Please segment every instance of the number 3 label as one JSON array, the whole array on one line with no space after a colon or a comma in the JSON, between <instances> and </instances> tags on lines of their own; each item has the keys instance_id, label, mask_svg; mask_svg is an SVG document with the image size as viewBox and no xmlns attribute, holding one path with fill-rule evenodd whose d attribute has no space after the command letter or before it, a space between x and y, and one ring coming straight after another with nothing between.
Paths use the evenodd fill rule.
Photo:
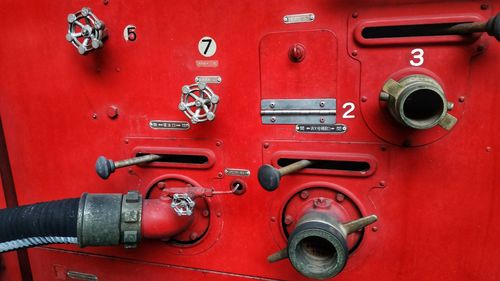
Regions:
<instances>
[{"instance_id":1,"label":"number 3 label","mask_svg":"<svg viewBox=\"0 0 500 281\"><path fill-rule=\"evenodd\" d=\"M351 113L355 110L355 104L351 102L347 102L342 105L343 110L344 109L347 109L343 115L342 114L342 118L347 119L351 119L355 118L355 115Z\"/></svg>"},{"instance_id":2,"label":"number 3 label","mask_svg":"<svg viewBox=\"0 0 500 281\"><path fill-rule=\"evenodd\" d=\"M423 65L424 61L424 50L419 48L411 50L411 54L413 55L413 59L410 60L410 65L415 66L419 66Z\"/></svg>"}]
</instances>

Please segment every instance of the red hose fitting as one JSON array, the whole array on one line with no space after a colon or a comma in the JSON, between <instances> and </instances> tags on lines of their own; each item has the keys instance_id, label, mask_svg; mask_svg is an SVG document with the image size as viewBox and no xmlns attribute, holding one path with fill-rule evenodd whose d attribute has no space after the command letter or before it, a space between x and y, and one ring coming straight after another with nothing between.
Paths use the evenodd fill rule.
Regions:
<instances>
[{"instance_id":1,"label":"red hose fitting","mask_svg":"<svg viewBox=\"0 0 500 281\"><path fill-rule=\"evenodd\" d=\"M144 200L142 214L142 226L141 230L143 238L147 238L167 240L171 237L181 233L187 229L194 221L194 216L179 216L171 206L171 198L162 196L160 199L148 199Z\"/></svg>"}]
</instances>

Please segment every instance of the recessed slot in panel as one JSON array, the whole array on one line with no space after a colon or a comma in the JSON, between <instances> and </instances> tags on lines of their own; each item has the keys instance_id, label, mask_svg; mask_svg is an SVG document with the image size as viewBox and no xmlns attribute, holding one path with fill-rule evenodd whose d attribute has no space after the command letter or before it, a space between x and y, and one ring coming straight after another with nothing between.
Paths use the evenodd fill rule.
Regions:
<instances>
[{"instance_id":1,"label":"recessed slot in panel","mask_svg":"<svg viewBox=\"0 0 500 281\"><path fill-rule=\"evenodd\" d=\"M165 167L178 168L201 169L207 169L212 167L216 160L214 152L210 149L196 148L187 148L165 147L136 147L133 151L133 156L140 156L148 154L152 154L161 155L160 159L150 163L142 165L144 167Z\"/></svg>"},{"instance_id":2,"label":"recessed slot in panel","mask_svg":"<svg viewBox=\"0 0 500 281\"><path fill-rule=\"evenodd\" d=\"M455 35L460 34L460 31L452 29L455 25L463 23L468 23L466 22L461 22L457 23L449 23L427 24L405 25L377 26L367 27L363 28L362 33L363 38L368 39L386 38L405 37L433 36L451 35Z\"/></svg>"},{"instance_id":3,"label":"recessed slot in panel","mask_svg":"<svg viewBox=\"0 0 500 281\"><path fill-rule=\"evenodd\" d=\"M312 165L298 172L299 173L333 175L359 177L367 177L373 174L377 167L377 161L372 155L356 153L340 153L318 152L306 152L300 151L296 152L288 151L281 151L274 154L272 162L275 167L283 167L301 160L308 160L312 162Z\"/></svg>"}]
</instances>

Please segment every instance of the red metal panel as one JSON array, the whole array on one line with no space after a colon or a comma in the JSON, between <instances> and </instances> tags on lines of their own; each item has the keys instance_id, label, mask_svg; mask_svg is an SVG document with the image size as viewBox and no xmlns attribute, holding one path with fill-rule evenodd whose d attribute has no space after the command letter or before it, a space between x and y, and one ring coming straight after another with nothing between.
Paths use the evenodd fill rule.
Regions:
<instances>
[{"instance_id":1,"label":"red metal panel","mask_svg":"<svg viewBox=\"0 0 500 281\"><path fill-rule=\"evenodd\" d=\"M325 0L303 1L181 1L169 3L162 1L25 1L3 0L0 4L0 23L3 27L0 51L0 105L19 203L23 204L78 196L83 192L111 193L138 190L145 194L155 180L165 175L180 175L218 190L228 190L235 177L224 174L226 168L249 169L250 177L239 176L249 187L243 196L215 197L210 203L214 217L209 239L191 248L175 247L160 241L143 241L138 249L126 250L118 247L81 249L76 246L54 246L29 250L34 280L57 280L64 277L68 270L93 274L104 280L136 280L138 275L147 280L177 279L182 280L232 280L258 278L286 280L305 280L286 260L270 265L265 258L286 244L280 233L280 211L294 192L311 184L321 183L337 187L356 198L364 213L376 213L380 220L371 228L337 280L377 279L386 280L498 280L500 273L497 263L500 253L496 240L500 234L499 171L500 121L497 114L499 81L495 77L500 61L500 44L483 34L474 41L446 40L442 43L419 40L405 44L368 46L359 44L354 37L358 22L380 19L412 19L421 21L438 17L471 16L484 19L498 12L499 1L480 2L474 1L433 2L423 1L341 1ZM400 75L401 71L429 73L444 85L459 121L450 132L437 128L418 135L413 143L420 147L400 147L406 132L387 115L381 116L378 96L385 80ZM285 178L277 192L269 193L259 186L256 176L259 166L273 162L273 153L278 151L367 154L374 157L378 167L370 177L351 177L344 175L301 173ZM337 121L348 127L345 134L305 134L297 132L294 125L261 125L260 99L269 97L317 98L328 97L337 98ZM114 173L107 181L101 180L94 172L95 159L101 154L116 159L131 157L140 146L173 149L177 147L207 149L214 152L214 164L206 169L142 166ZM215 121L190 126L189 130L154 130L149 127L150 120L188 121L178 108L181 86L194 83L194 78L201 75L221 75L222 83L209 85L221 98ZM101 50L82 56L64 38L67 31L66 16L85 5L90 7L107 25L111 35ZM303 74L289 69L287 48L296 38L306 49ZM198 51L198 41L207 34L217 41L217 53L206 59ZM283 15L315 13L315 20L309 23L284 24ZM408 69L413 48L425 49L425 65ZM137 41L127 43L121 36L127 24L137 25ZM354 104L353 118L343 118L349 102ZM118 116L107 117L109 106L118 107ZM278 33L286 37L266 42ZM10 263L6 272L17 271ZM281 84L285 90L275 94Z\"/></svg>"}]
</instances>

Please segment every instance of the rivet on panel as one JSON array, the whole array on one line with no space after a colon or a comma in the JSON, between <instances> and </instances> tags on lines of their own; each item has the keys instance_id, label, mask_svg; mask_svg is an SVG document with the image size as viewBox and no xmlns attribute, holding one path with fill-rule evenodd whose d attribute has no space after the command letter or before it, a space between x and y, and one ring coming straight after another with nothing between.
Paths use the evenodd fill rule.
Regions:
<instances>
[{"instance_id":1,"label":"rivet on panel","mask_svg":"<svg viewBox=\"0 0 500 281\"><path fill-rule=\"evenodd\" d=\"M264 150L265 149L269 148L269 143L264 143L263 146Z\"/></svg>"},{"instance_id":2,"label":"rivet on panel","mask_svg":"<svg viewBox=\"0 0 500 281\"><path fill-rule=\"evenodd\" d=\"M373 232L377 232L378 231L378 227L374 226L373 225L372 230Z\"/></svg>"},{"instance_id":3,"label":"rivet on panel","mask_svg":"<svg viewBox=\"0 0 500 281\"><path fill-rule=\"evenodd\" d=\"M368 98L366 96L362 96L361 99L362 102L366 102Z\"/></svg>"},{"instance_id":4,"label":"rivet on panel","mask_svg":"<svg viewBox=\"0 0 500 281\"><path fill-rule=\"evenodd\" d=\"M358 12L353 12L352 15L353 18L357 18L359 16Z\"/></svg>"},{"instance_id":5,"label":"rivet on panel","mask_svg":"<svg viewBox=\"0 0 500 281\"><path fill-rule=\"evenodd\" d=\"M385 187L386 186L386 182L382 180L382 181L379 182L379 186L381 187Z\"/></svg>"},{"instance_id":6,"label":"rivet on panel","mask_svg":"<svg viewBox=\"0 0 500 281\"><path fill-rule=\"evenodd\" d=\"M302 191L300 194L300 198L305 200L306 199L309 197L309 192L307 191Z\"/></svg>"},{"instance_id":7,"label":"rivet on panel","mask_svg":"<svg viewBox=\"0 0 500 281\"><path fill-rule=\"evenodd\" d=\"M465 97L464 96L460 96L458 100L461 104L462 103L465 101Z\"/></svg>"},{"instance_id":8,"label":"rivet on panel","mask_svg":"<svg viewBox=\"0 0 500 281\"><path fill-rule=\"evenodd\" d=\"M217 147L220 147L222 145L221 141L217 141L216 144Z\"/></svg>"},{"instance_id":9,"label":"rivet on panel","mask_svg":"<svg viewBox=\"0 0 500 281\"><path fill-rule=\"evenodd\" d=\"M352 56L357 56L358 55L358 51L357 50L353 50L352 52Z\"/></svg>"}]
</instances>

